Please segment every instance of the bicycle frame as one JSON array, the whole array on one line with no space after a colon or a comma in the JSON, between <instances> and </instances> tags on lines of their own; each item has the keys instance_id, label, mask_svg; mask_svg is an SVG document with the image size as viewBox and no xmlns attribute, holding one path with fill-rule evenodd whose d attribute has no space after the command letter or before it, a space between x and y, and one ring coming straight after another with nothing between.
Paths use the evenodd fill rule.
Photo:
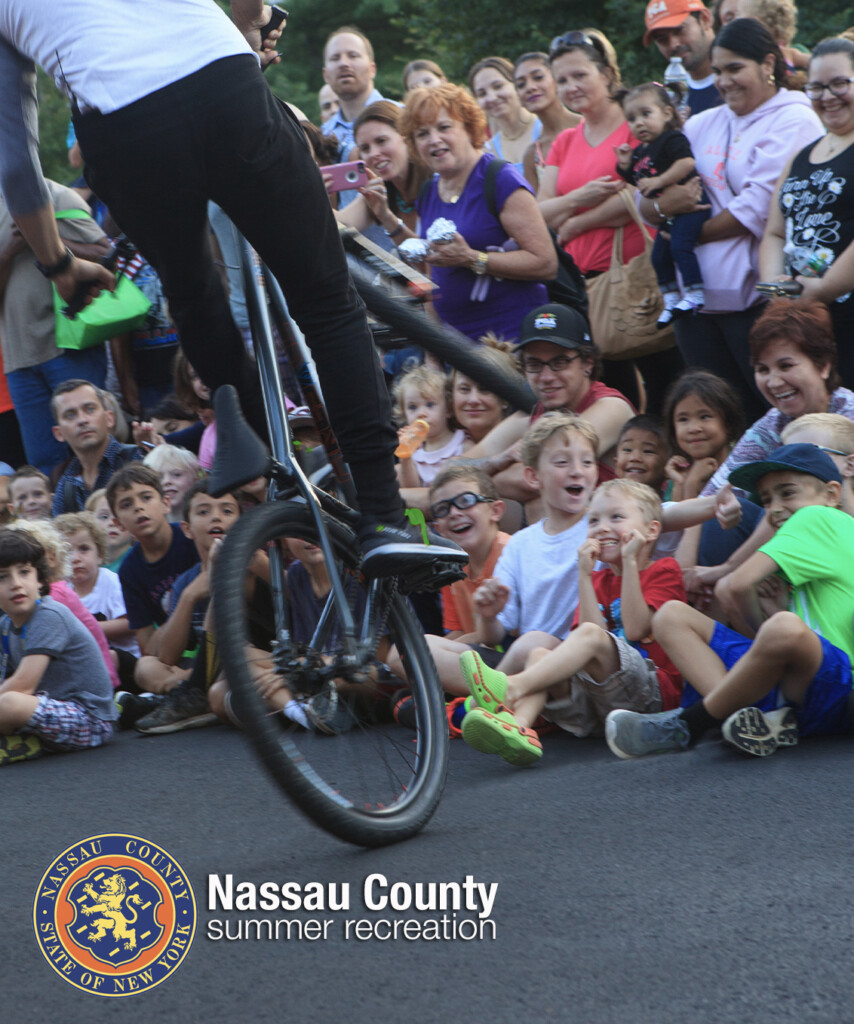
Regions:
<instances>
[{"instance_id":1,"label":"bicycle frame","mask_svg":"<svg viewBox=\"0 0 854 1024\"><path fill-rule=\"evenodd\" d=\"M328 625L330 609L336 604L341 619L342 640L348 661L358 663L357 647L368 639L358 635L322 513L325 506L329 513L345 520L352 519L353 511L329 495L318 493L292 454L292 437L279 375L268 307L268 298L276 316L278 328L319 430L332 466L348 500L354 496L352 482L313 380L310 368L293 335L280 287L246 240L235 230L241 270L267 422L269 426L273 466L268 498L274 500L290 490L304 498L313 516L331 584L331 591L314 636L322 638ZM285 599L281 584L284 575L280 552L274 548L270 553L273 599L284 622ZM379 584L375 580L369 589L372 596ZM281 637L282 642L289 642L290 637Z\"/></svg>"}]
</instances>

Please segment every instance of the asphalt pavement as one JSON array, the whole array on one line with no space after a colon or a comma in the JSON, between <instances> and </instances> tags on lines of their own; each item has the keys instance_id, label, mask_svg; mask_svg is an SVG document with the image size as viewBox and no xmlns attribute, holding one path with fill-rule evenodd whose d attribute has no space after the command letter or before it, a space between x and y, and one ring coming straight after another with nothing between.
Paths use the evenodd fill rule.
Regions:
<instances>
[{"instance_id":1,"label":"asphalt pavement","mask_svg":"<svg viewBox=\"0 0 854 1024\"><path fill-rule=\"evenodd\" d=\"M453 741L447 787L438 813L420 837L375 852L353 848L325 834L295 811L262 772L241 736L220 726L158 738L122 733L110 748L9 766L0 772L0 804L3 814L0 974L3 1020L150 1022L303 1021L354 1024L450 1021L526 1024L556 1020L584 1024L704 1024L854 1021L852 858L852 784L854 745L850 737L808 742L761 761L744 759L713 740L688 753L622 763L600 741L547 736L543 761L520 771ZM156 989L105 999L70 985L48 964L33 936L33 900L43 874L54 859L76 842L105 833L131 834L161 846L183 867L193 885L199 918L194 941L184 961ZM208 908L209 875L245 894L263 882L312 888L339 899L349 883L349 909L247 910ZM467 892L475 907L454 912L368 907L430 893L417 883L444 882L446 895ZM264 926L247 923L287 920L292 934L268 938ZM326 929L326 937L311 938L311 928ZM495 899L487 914L482 894Z\"/></svg>"}]
</instances>

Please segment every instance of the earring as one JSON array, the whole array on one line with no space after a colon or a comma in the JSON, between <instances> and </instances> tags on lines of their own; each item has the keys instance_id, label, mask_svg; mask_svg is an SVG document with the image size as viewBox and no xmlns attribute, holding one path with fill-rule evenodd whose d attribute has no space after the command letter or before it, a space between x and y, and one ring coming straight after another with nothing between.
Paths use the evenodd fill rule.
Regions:
<instances>
[{"instance_id":1,"label":"earring","mask_svg":"<svg viewBox=\"0 0 854 1024\"><path fill-rule=\"evenodd\" d=\"M776 85L776 80L773 74L770 74L767 81L767 84L772 85Z\"/></svg>"}]
</instances>

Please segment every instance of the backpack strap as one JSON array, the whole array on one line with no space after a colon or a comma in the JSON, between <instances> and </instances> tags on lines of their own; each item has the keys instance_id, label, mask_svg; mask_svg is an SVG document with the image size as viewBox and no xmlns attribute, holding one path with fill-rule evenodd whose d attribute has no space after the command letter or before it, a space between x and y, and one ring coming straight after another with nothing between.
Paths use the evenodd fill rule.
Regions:
<instances>
[{"instance_id":1,"label":"backpack strap","mask_svg":"<svg viewBox=\"0 0 854 1024\"><path fill-rule=\"evenodd\" d=\"M482 192L487 209L490 214L495 220L500 221L499 213L497 209L496 194L496 183L497 177L503 167L507 165L508 161L495 157L487 166L484 176Z\"/></svg>"}]
</instances>

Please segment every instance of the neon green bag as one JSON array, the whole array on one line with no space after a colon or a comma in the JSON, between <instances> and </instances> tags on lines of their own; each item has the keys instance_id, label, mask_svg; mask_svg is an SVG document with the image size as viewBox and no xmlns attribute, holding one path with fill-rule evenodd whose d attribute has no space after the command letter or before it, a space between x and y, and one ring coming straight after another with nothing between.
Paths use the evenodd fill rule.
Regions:
<instances>
[{"instance_id":1,"label":"neon green bag","mask_svg":"<svg viewBox=\"0 0 854 1024\"><path fill-rule=\"evenodd\" d=\"M60 348L80 350L90 348L107 340L142 326L151 307L150 301L132 280L120 273L114 292L103 291L73 319L69 319L61 313L66 304L54 286L55 332L55 344ZM76 209L55 212L56 219L91 219L85 211Z\"/></svg>"}]
</instances>

